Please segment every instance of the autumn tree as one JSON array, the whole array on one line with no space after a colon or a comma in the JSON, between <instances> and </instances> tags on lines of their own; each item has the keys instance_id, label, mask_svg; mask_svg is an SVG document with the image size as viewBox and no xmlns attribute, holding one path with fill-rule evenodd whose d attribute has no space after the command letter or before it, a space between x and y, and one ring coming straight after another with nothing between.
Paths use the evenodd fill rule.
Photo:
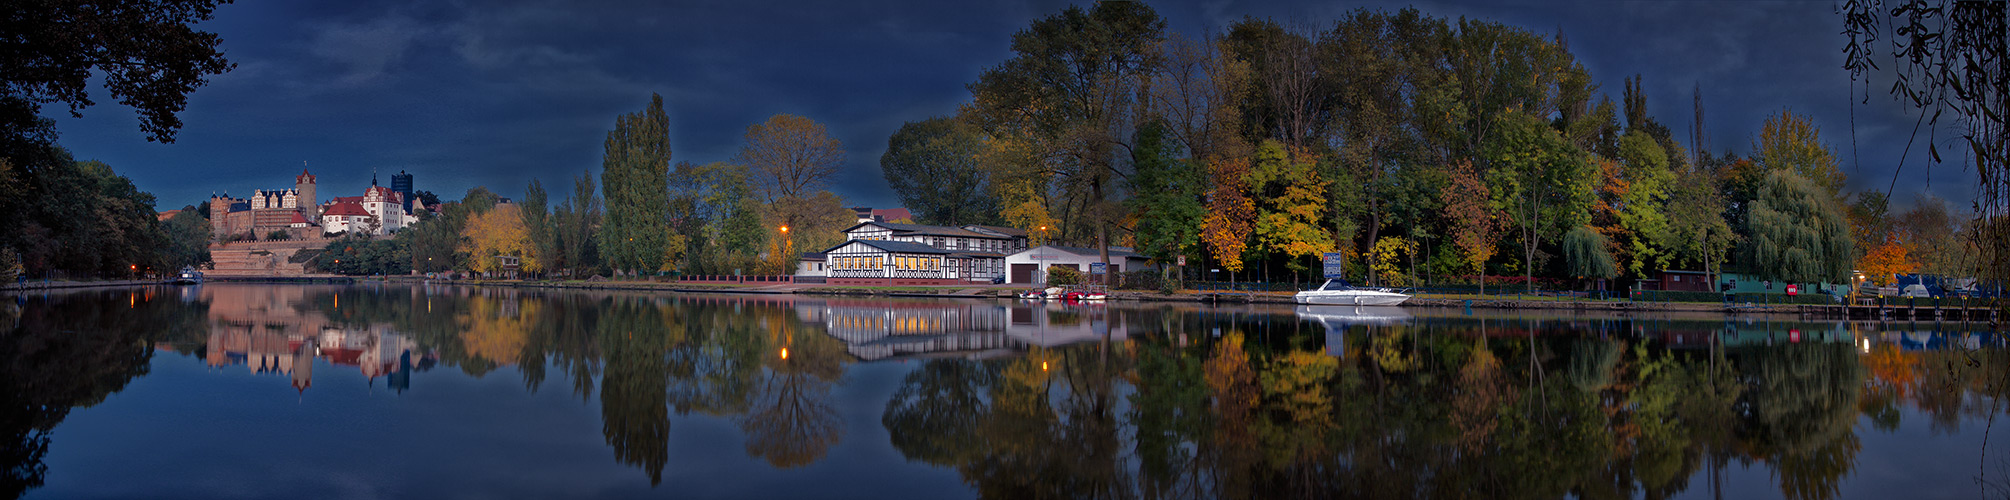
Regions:
<instances>
[{"instance_id":1,"label":"autumn tree","mask_svg":"<svg viewBox=\"0 0 2010 500\"><path fill-rule=\"evenodd\" d=\"M606 212L604 227L598 232L598 249L608 265L616 269L634 272L658 269L666 245L667 171L671 157L668 135L668 118L660 95L652 95L651 103L641 111L617 117L615 129L606 138L602 178Z\"/></svg>"},{"instance_id":2,"label":"autumn tree","mask_svg":"<svg viewBox=\"0 0 2010 500\"><path fill-rule=\"evenodd\" d=\"M521 271L532 272L542 270L537 252L518 206L514 204L501 204L488 211L472 217L462 233L465 242L460 249L470 255L469 268L478 273L496 273L503 270L498 256L519 257Z\"/></svg>"},{"instance_id":3,"label":"autumn tree","mask_svg":"<svg viewBox=\"0 0 2010 500\"><path fill-rule=\"evenodd\" d=\"M983 137L975 128L953 118L937 117L904 124L889 138L887 149L880 159L881 169L888 184L900 197L903 206L913 211L917 219L925 223L950 226L997 223L1000 202L991 181L992 172L980 163L985 146Z\"/></svg>"},{"instance_id":4,"label":"autumn tree","mask_svg":"<svg viewBox=\"0 0 2010 500\"><path fill-rule=\"evenodd\" d=\"M1318 224L1324 220L1326 185L1319 177L1316 167L1304 154L1293 155L1278 141L1266 141L1257 149L1248 177L1252 190L1262 202L1255 222L1254 231L1260 250L1288 255L1293 258L1287 266L1294 270L1307 270L1308 265L1298 260L1332 251L1334 246L1331 235Z\"/></svg>"},{"instance_id":5,"label":"autumn tree","mask_svg":"<svg viewBox=\"0 0 2010 500\"><path fill-rule=\"evenodd\" d=\"M1869 248L1856 263L1856 270L1864 275L1865 279L1881 286L1893 284L1895 276L1915 272L1917 266L1910 260L1908 249L1897 241L1896 237L1888 234L1884 240Z\"/></svg>"},{"instance_id":6,"label":"autumn tree","mask_svg":"<svg viewBox=\"0 0 2010 500\"><path fill-rule=\"evenodd\" d=\"M1499 241L1503 235L1505 216L1491 204L1491 195L1483 177L1469 160L1452 166L1449 182L1439 192L1450 227L1448 236L1459 251L1465 265L1479 276L1480 293L1484 294L1485 265L1497 251Z\"/></svg>"},{"instance_id":7,"label":"autumn tree","mask_svg":"<svg viewBox=\"0 0 2010 500\"><path fill-rule=\"evenodd\" d=\"M737 160L749 168L754 186L763 203L772 203L785 198L804 198L826 185L846 160L842 142L829 136L823 125L807 118L789 114L778 114L761 123L749 126L745 134L745 143L739 151Z\"/></svg>"},{"instance_id":8,"label":"autumn tree","mask_svg":"<svg viewBox=\"0 0 2010 500\"><path fill-rule=\"evenodd\" d=\"M1211 253L1222 267L1233 273L1241 271L1244 266L1242 256L1252 232L1257 213L1255 204L1246 191L1249 162L1248 158L1229 158L1210 162L1208 166L1212 180L1208 193L1208 208L1201 236Z\"/></svg>"}]
</instances>

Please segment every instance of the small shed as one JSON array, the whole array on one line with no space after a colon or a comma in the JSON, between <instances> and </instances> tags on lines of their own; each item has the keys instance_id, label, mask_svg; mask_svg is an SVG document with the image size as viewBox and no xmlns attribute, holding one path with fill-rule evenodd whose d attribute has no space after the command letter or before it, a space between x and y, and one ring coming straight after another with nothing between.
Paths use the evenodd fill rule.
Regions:
<instances>
[{"instance_id":1,"label":"small shed","mask_svg":"<svg viewBox=\"0 0 2010 500\"><path fill-rule=\"evenodd\" d=\"M1661 270L1658 275L1658 279L1652 280L1643 280L1654 282L1654 289L1666 291L1704 292L1717 291L1716 287L1711 283L1709 273L1701 271L1671 270Z\"/></svg>"},{"instance_id":2,"label":"small shed","mask_svg":"<svg viewBox=\"0 0 2010 500\"><path fill-rule=\"evenodd\" d=\"M1040 245L1009 255L1005 259L1008 269L1007 282L1019 284L1046 283L1046 269L1054 267L1069 267L1086 274L1090 272L1092 263L1102 262L1099 249L1048 245ZM1111 247L1109 251L1110 263L1109 274L1117 274L1127 270L1143 269L1148 267L1149 258L1125 248Z\"/></svg>"}]
</instances>

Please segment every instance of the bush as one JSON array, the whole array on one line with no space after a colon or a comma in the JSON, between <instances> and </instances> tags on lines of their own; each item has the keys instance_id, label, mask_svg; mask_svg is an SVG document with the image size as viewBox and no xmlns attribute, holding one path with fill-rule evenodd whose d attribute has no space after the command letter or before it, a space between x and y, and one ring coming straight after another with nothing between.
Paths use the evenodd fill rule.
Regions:
<instances>
[{"instance_id":1,"label":"bush","mask_svg":"<svg viewBox=\"0 0 2010 500\"><path fill-rule=\"evenodd\" d=\"M1165 290L1172 286L1172 280L1162 279L1161 271L1150 269L1123 272L1119 275L1116 288L1132 290Z\"/></svg>"},{"instance_id":2,"label":"bush","mask_svg":"<svg viewBox=\"0 0 2010 500\"><path fill-rule=\"evenodd\" d=\"M291 239L291 235L285 230L275 230L268 234L266 239L270 241L279 241Z\"/></svg>"},{"instance_id":3,"label":"bush","mask_svg":"<svg viewBox=\"0 0 2010 500\"><path fill-rule=\"evenodd\" d=\"M1082 284L1084 282L1083 273L1071 267L1056 266L1048 268L1047 284L1051 286L1062 286Z\"/></svg>"},{"instance_id":4,"label":"bush","mask_svg":"<svg viewBox=\"0 0 2010 500\"><path fill-rule=\"evenodd\" d=\"M19 254L10 248L0 248L0 284L11 283L17 280L18 277L22 275L23 269Z\"/></svg>"}]
</instances>

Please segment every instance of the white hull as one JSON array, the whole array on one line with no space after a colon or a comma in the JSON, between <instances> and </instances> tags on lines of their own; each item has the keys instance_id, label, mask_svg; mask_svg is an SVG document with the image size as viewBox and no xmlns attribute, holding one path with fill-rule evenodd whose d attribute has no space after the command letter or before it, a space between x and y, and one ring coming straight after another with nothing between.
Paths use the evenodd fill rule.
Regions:
<instances>
[{"instance_id":1,"label":"white hull","mask_svg":"<svg viewBox=\"0 0 2010 500\"><path fill-rule=\"evenodd\" d=\"M1320 305L1348 305L1371 306L1386 306L1397 305L1409 299L1410 295L1398 293L1366 290L1320 290L1300 292L1294 295L1294 301L1299 304Z\"/></svg>"}]
</instances>

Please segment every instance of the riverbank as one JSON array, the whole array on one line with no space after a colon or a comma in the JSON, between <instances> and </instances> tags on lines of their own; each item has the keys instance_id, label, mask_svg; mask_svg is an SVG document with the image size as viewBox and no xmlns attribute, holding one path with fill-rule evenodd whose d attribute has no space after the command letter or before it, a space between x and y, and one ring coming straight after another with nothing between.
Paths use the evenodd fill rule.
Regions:
<instances>
[{"instance_id":1,"label":"riverbank","mask_svg":"<svg viewBox=\"0 0 2010 500\"><path fill-rule=\"evenodd\" d=\"M45 280L9 283L0 286L0 292L24 292L31 293L44 290L88 288L103 287L122 287L156 285L164 284L164 282L155 280Z\"/></svg>"},{"instance_id":2,"label":"riverbank","mask_svg":"<svg viewBox=\"0 0 2010 500\"><path fill-rule=\"evenodd\" d=\"M667 282L609 280L601 281L436 280L400 276L382 279L388 282L421 282L528 288L647 291L683 293L791 294L817 296L952 298L1013 299L1018 293L1032 289L1024 285L975 284L966 286L848 286L790 283L754 285L718 284L694 284ZM1664 302L1602 300L1541 296L1523 298L1419 295L1402 305L1411 307L1533 310L1692 312L1740 314L1793 314L1801 312L1801 306L1787 305ZM1293 305L1292 292L1228 292L1184 290L1171 294L1146 291L1112 291L1109 301L1275 304Z\"/></svg>"}]
</instances>

